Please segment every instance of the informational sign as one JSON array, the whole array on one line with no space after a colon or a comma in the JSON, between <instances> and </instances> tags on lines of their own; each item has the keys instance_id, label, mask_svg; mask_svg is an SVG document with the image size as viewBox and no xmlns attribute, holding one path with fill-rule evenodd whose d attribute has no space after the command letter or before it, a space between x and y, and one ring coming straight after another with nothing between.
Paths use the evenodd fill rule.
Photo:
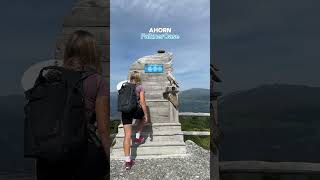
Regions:
<instances>
[{"instance_id":1,"label":"informational sign","mask_svg":"<svg viewBox=\"0 0 320 180\"><path fill-rule=\"evenodd\" d=\"M145 64L144 69L145 73L163 73L164 71L164 69L163 64Z\"/></svg>"}]
</instances>

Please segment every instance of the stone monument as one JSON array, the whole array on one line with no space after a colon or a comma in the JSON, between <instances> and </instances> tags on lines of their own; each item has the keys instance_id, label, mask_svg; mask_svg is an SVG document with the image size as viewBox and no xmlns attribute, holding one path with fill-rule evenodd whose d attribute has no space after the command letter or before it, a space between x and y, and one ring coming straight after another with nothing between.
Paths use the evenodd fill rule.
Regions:
<instances>
[{"instance_id":1,"label":"stone monument","mask_svg":"<svg viewBox=\"0 0 320 180\"><path fill-rule=\"evenodd\" d=\"M90 32L94 35L97 42L97 46L99 51L99 56L101 63L101 73L106 79L109 83L110 51L110 24L110 0L77 0L72 8L71 13L67 15L64 19L62 30L59 34L57 40L55 52L55 58L58 64L60 64L63 58L65 46L67 41L72 33L77 30L85 30Z\"/></svg>"},{"instance_id":2,"label":"stone monument","mask_svg":"<svg viewBox=\"0 0 320 180\"><path fill-rule=\"evenodd\" d=\"M145 142L137 146L132 143L132 149L131 156L136 159L155 158L177 157L186 156L186 150L178 114L178 84L172 74L173 69L172 65L173 57L172 53L168 53L163 50L159 50L156 54L143 57L134 62L131 66L128 75L133 71L139 71L141 75L142 84L145 89L146 102L150 117L149 118L151 122L145 126L141 135L147 138ZM118 133L116 136L116 144L112 147L111 158L116 159L121 159L124 157L123 148L124 130L121 124L118 129ZM133 131L132 140L135 136L135 125L133 125Z\"/></svg>"}]
</instances>

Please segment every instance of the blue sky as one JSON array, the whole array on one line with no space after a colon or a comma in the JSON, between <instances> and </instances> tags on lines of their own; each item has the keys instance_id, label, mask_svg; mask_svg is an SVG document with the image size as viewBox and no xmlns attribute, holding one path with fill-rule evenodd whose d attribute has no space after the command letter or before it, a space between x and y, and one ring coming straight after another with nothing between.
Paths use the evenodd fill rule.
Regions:
<instances>
[{"instance_id":1,"label":"blue sky","mask_svg":"<svg viewBox=\"0 0 320 180\"><path fill-rule=\"evenodd\" d=\"M212 8L212 44L214 51L212 59L220 68L223 81L218 87L226 94L230 92L251 88L268 83L279 83L300 84L314 86L320 86L320 60L319 46L320 38L319 7L320 1L306 0L261 1L243 0L244 1L230 0L228 1L214 1ZM158 48L166 48L174 53L174 61L175 73L184 90L190 86L205 85L209 79L207 64L209 56L209 0L181 0L177 1L147 0L111 0L111 28L112 34L111 41L111 78L124 79L130 63L143 56L153 54ZM63 0L51 1L31 0L27 1L15 0L7 0L2 3L3 7L0 13L0 20L2 24L0 31L0 50L1 54L0 81L6 84L0 88L0 95L23 93L21 85L21 75L33 64L53 58L57 37L62 28L63 19L71 10L74 0ZM176 41L153 41L139 40L139 33L148 31L149 26L171 26L174 33L179 33L183 39ZM115 79L111 83L111 89L115 88ZM196 73L200 71L204 73Z\"/></svg>"},{"instance_id":2,"label":"blue sky","mask_svg":"<svg viewBox=\"0 0 320 180\"><path fill-rule=\"evenodd\" d=\"M174 74L181 85L181 90L193 88L209 88L210 39L210 13L209 0L181 0L177 1L163 0L154 1L152 0L111 0L111 64L110 87L111 91L115 91L116 84L120 81L126 79L129 68L134 61L143 56L155 54L158 49L163 49L173 53L173 60ZM180 40L140 40L140 33L148 33L149 29L155 27L170 27L173 34L180 34Z\"/></svg>"}]
</instances>

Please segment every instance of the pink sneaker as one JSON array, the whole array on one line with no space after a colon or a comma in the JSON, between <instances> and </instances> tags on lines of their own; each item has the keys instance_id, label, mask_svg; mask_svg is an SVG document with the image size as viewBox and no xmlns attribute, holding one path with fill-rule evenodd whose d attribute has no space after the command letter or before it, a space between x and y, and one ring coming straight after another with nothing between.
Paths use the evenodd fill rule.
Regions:
<instances>
[{"instance_id":1,"label":"pink sneaker","mask_svg":"<svg viewBox=\"0 0 320 180\"><path fill-rule=\"evenodd\" d=\"M135 143L138 144L142 143L145 139L143 136L138 137L140 138L134 140Z\"/></svg>"},{"instance_id":2,"label":"pink sneaker","mask_svg":"<svg viewBox=\"0 0 320 180\"><path fill-rule=\"evenodd\" d=\"M126 170L130 170L134 163L134 162L135 161L131 160L128 162L125 161L125 168Z\"/></svg>"}]
</instances>

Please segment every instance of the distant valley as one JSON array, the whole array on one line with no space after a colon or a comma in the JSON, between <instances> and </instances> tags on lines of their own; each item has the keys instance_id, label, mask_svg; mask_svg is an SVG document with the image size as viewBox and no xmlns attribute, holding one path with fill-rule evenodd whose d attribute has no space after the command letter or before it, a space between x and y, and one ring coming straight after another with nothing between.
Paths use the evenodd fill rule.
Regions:
<instances>
[{"instance_id":1,"label":"distant valley","mask_svg":"<svg viewBox=\"0 0 320 180\"><path fill-rule=\"evenodd\" d=\"M320 161L320 157L319 153L320 147L320 118L319 114L320 108L320 87L313 87L296 85L276 84L266 85L244 91L236 92L225 96L220 99L219 106L219 122L223 130L223 134L221 155L223 160L253 160L257 159L275 161Z\"/></svg>"}]
</instances>

